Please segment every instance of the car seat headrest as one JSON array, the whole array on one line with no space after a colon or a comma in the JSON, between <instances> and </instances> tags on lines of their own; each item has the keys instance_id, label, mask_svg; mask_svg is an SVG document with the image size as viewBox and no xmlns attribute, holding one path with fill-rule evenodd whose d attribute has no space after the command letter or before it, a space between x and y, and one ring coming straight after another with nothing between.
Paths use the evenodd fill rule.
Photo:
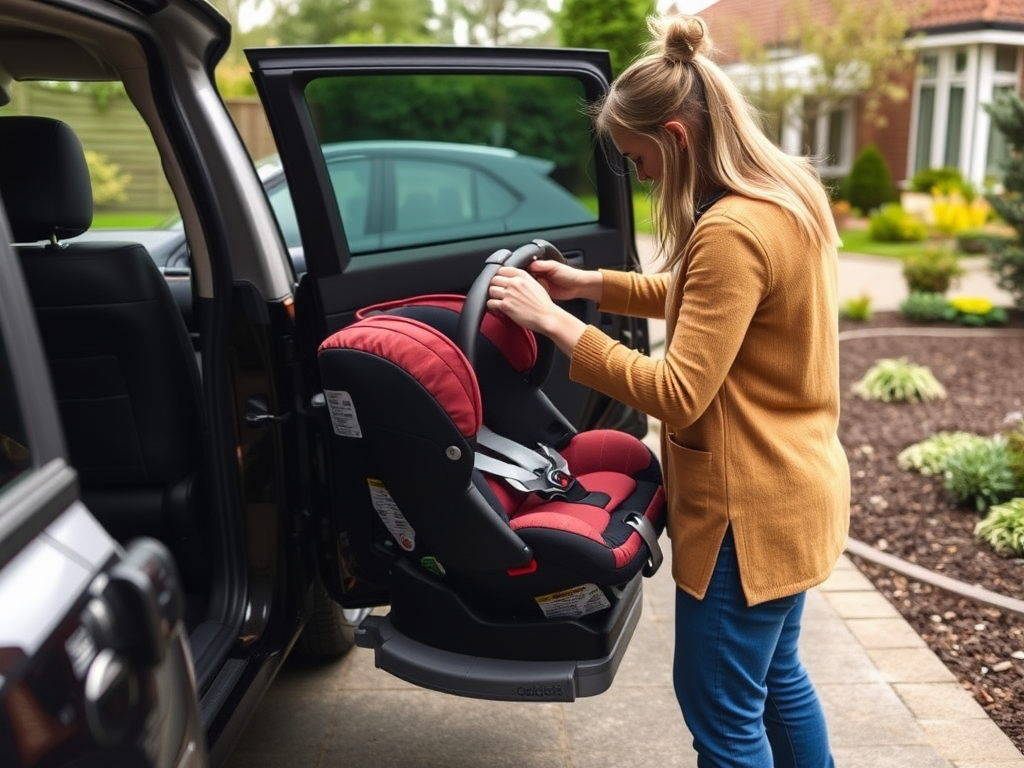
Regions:
<instances>
[{"instance_id":1,"label":"car seat headrest","mask_svg":"<svg viewBox=\"0 0 1024 768\"><path fill-rule=\"evenodd\" d=\"M366 317L334 333L321 343L319 353L335 349L357 350L390 361L414 378L445 410L461 435L468 438L474 437L482 425L482 410L481 397L476 377L465 356L451 340L435 329L414 319L388 314L378 314Z\"/></svg>"},{"instance_id":2,"label":"car seat headrest","mask_svg":"<svg viewBox=\"0 0 1024 768\"><path fill-rule=\"evenodd\" d=\"M536 338L532 332L520 326L503 314L489 311L485 313L480 331L502 354L514 371L522 373L530 369L537 361L538 348ZM356 314L357 319L379 315L383 313L400 314L407 310L413 317L418 309L430 308L450 312L456 317L452 322L453 329L465 301L465 296L453 294L435 294L418 296L381 303L360 309Z\"/></svg>"},{"instance_id":3,"label":"car seat headrest","mask_svg":"<svg viewBox=\"0 0 1024 768\"><path fill-rule=\"evenodd\" d=\"M81 234L91 226L93 214L92 189L85 154L77 136L68 124L51 118L32 116L5 116L0 119L0 196L5 206L15 242L32 242L40 240L59 240Z\"/></svg>"}]
</instances>

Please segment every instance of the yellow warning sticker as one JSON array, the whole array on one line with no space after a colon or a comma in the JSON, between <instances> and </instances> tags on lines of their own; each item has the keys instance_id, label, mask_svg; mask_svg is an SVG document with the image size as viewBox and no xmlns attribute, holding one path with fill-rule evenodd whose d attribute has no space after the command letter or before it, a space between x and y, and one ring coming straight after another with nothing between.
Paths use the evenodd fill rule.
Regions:
<instances>
[{"instance_id":1,"label":"yellow warning sticker","mask_svg":"<svg viewBox=\"0 0 1024 768\"><path fill-rule=\"evenodd\" d=\"M590 583L544 595L536 596L535 600L547 618L575 618L587 615L608 608L611 604L603 591L595 584Z\"/></svg>"},{"instance_id":2,"label":"yellow warning sticker","mask_svg":"<svg viewBox=\"0 0 1024 768\"><path fill-rule=\"evenodd\" d=\"M404 516L393 498L387 490L383 482L374 478L367 478L372 505L388 530L401 547L406 551L412 551L415 547L415 530Z\"/></svg>"}]
</instances>

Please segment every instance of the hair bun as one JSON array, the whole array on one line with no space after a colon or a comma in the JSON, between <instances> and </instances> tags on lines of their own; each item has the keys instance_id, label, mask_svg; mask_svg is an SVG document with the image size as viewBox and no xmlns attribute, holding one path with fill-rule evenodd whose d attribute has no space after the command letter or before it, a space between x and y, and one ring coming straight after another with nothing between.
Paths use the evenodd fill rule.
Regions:
<instances>
[{"instance_id":1,"label":"hair bun","mask_svg":"<svg viewBox=\"0 0 1024 768\"><path fill-rule=\"evenodd\" d=\"M671 62L678 63L690 62L698 55L708 53L712 46L706 23L700 16L673 15L662 18L650 18L649 25L652 37L651 48Z\"/></svg>"}]
</instances>

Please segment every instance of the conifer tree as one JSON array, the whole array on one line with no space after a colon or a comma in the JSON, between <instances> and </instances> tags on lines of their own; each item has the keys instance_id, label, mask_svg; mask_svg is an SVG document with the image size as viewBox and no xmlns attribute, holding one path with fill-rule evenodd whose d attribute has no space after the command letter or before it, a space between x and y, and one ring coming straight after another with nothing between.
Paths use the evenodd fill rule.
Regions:
<instances>
[{"instance_id":1,"label":"conifer tree","mask_svg":"<svg viewBox=\"0 0 1024 768\"><path fill-rule=\"evenodd\" d=\"M1005 247L993 249L990 255L989 267L999 287L1011 294L1017 307L1024 310L1024 102L1015 92L1003 91L995 96L993 102L984 106L991 117L994 130L998 130L1006 139L1009 151L1003 162L1003 191L998 194L989 193L985 197L1002 219L1016 231L1017 241Z\"/></svg>"}]
</instances>

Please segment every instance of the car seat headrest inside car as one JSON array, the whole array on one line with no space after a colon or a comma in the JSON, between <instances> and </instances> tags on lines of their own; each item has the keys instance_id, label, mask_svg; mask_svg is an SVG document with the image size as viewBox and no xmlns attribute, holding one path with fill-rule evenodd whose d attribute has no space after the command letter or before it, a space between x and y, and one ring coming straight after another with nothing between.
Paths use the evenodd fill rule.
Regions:
<instances>
[{"instance_id":1,"label":"car seat headrest inside car","mask_svg":"<svg viewBox=\"0 0 1024 768\"><path fill-rule=\"evenodd\" d=\"M42 240L54 241L79 235L91 226L93 214L92 190L87 162L82 146L77 136L68 124L51 118L32 116L3 116L0 121L0 194L5 206L15 242L26 243Z\"/></svg>"}]
</instances>

